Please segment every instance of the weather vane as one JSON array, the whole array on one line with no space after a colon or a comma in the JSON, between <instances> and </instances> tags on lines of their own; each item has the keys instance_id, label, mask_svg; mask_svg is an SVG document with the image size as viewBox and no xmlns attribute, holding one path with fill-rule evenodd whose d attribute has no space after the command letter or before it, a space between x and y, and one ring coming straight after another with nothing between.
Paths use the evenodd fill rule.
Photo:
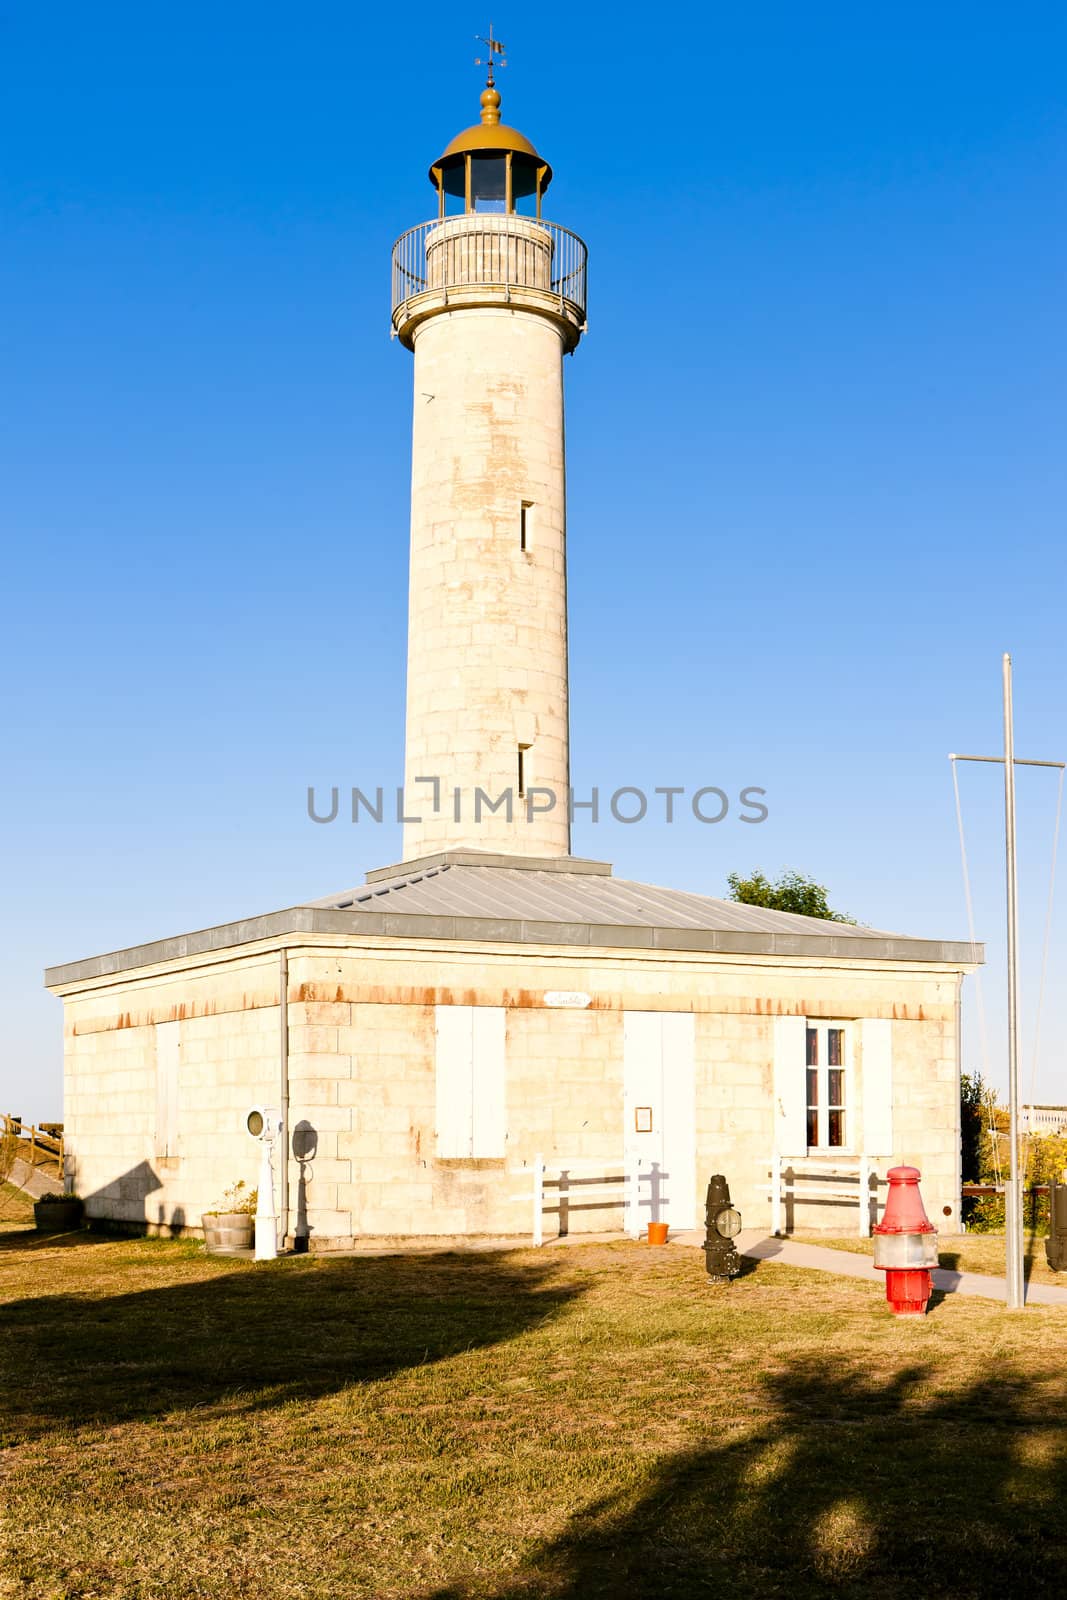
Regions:
<instances>
[{"instance_id":1,"label":"weather vane","mask_svg":"<svg viewBox=\"0 0 1067 1600\"><path fill-rule=\"evenodd\" d=\"M504 58L504 48L502 42L494 38L492 23L490 23L488 36L474 36L485 47L486 53L485 57L476 58L475 65L487 67L487 87L494 88L494 70L495 66L504 67L508 64Z\"/></svg>"}]
</instances>

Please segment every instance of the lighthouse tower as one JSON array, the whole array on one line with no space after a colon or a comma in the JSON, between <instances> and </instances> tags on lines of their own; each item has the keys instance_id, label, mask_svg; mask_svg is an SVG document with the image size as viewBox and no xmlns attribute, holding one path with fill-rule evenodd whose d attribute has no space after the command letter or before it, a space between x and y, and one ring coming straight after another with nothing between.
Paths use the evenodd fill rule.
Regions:
<instances>
[{"instance_id":1,"label":"lighthouse tower","mask_svg":"<svg viewBox=\"0 0 1067 1600\"><path fill-rule=\"evenodd\" d=\"M414 353L414 384L405 785L404 860L460 849L536 857L566 857L570 853L563 356L575 350L585 326L586 245L574 234L541 216L552 169L523 134L503 123L491 65L479 122L454 138L428 172L437 196L437 216L403 234L393 251L393 327L401 343Z\"/></svg>"}]
</instances>

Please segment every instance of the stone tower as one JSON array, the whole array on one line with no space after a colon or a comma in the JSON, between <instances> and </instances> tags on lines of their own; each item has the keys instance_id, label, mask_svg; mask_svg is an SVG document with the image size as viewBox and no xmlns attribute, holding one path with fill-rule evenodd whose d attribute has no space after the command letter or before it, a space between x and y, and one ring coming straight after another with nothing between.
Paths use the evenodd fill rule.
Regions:
<instances>
[{"instance_id":1,"label":"stone tower","mask_svg":"<svg viewBox=\"0 0 1067 1600\"><path fill-rule=\"evenodd\" d=\"M500 98L490 72L479 123L458 135L429 170L438 199L438 217L403 234L393 251L393 327L401 342L415 354L406 740L404 860L461 848L535 857L567 857L570 852L563 356L576 348L585 326L586 246L577 236L541 217L552 170L523 135L500 121Z\"/></svg>"}]
</instances>

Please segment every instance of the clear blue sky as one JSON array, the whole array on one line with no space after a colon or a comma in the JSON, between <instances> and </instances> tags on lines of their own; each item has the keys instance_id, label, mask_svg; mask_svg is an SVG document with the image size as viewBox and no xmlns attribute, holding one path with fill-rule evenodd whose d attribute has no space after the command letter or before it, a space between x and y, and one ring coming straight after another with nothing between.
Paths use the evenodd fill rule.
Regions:
<instances>
[{"instance_id":1,"label":"clear blue sky","mask_svg":"<svg viewBox=\"0 0 1067 1600\"><path fill-rule=\"evenodd\" d=\"M966 934L946 752L998 749L1000 651L1016 654L1019 754L1065 755L1063 194L1062 5L674 6L668 36L650 13L595 5L562 16L526 5L493 15L509 50L503 111L554 163L549 213L590 242L590 334L567 367L574 783L763 785L768 823L577 828L575 852L611 859L623 875L720 894L729 869L799 867L829 885L833 902L871 925L952 938ZM399 857L399 830L309 823L305 787L401 779L411 357L388 338L388 261L392 238L433 211L427 164L478 109L474 37L489 17L463 7L230 4L7 7L0 19L4 329L0 338L0 501L5 537L4 1007L0 1105L33 1118L60 1114L60 1004L41 989L42 966L324 895ZM1002 1080L1001 793L995 768L963 772L980 934L989 941L993 1071ZM1053 777L1020 775L1025 998L1033 1011L1055 793ZM1063 1098L1067 920L1057 919L1038 1095Z\"/></svg>"}]
</instances>

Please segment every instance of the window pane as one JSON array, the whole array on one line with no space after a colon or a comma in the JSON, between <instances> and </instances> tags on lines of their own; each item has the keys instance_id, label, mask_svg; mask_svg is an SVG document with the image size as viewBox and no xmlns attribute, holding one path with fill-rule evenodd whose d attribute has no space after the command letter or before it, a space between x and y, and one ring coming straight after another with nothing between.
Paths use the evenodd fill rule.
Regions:
<instances>
[{"instance_id":1,"label":"window pane","mask_svg":"<svg viewBox=\"0 0 1067 1600\"><path fill-rule=\"evenodd\" d=\"M839 1067L843 1065L843 1046L844 1030L840 1028L829 1028L827 1032L827 1065Z\"/></svg>"},{"instance_id":2,"label":"window pane","mask_svg":"<svg viewBox=\"0 0 1067 1600\"><path fill-rule=\"evenodd\" d=\"M807 1100L807 1143L809 1147L815 1147L819 1144L818 1127L819 1077L817 1069L808 1068L806 1072Z\"/></svg>"},{"instance_id":3,"label":"window pane","mask_svg":"<svg viewBox=\"0 0 1067 1600\"><path fill-rule=\"evenodd\" d=\"M471 159L471 191L473 206L476 211L505 211L506 170L504 157L474 155Z\"/></svg>"},{"instance_id":4,"label":"window pane","mask_svg":"<svg viewBox=\"0 0 1067 1600\"><path fill-rule=\"evenodd\" d=\"M844 1113L840 1110L829 1110L828 1115L828 1144L832 1147L840 1147L844 1145Z\"/></svg>"},{"instance_id":5,"label":"window pane","mask_svg":"<svg viewBox=\"0 0 1067 1600\"><path fill-rule=\"evenodd\" d=\"M844 1106L844 1070L831 1068L828 1072L828 1106L840 1108Z\"/></svg>"},{"instance_id":6,"label":"window pane","mask_svg":"<svg viewBox=\"0 0 1067 1600\"><path fill-rule=\"evenodd\" d=\"M807 1064L809 1067L818 1065L818 1031L814 1028L808 1028L806 1032L807 1048Z\"/></svg>"}]
</instances>

